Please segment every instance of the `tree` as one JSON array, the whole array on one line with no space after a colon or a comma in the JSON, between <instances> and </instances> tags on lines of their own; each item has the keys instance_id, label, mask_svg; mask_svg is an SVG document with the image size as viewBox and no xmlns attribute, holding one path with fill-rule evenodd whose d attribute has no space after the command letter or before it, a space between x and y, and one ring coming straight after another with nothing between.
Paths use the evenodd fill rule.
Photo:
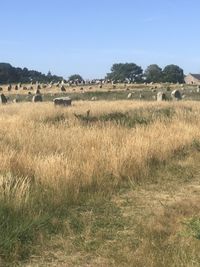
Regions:
<instances>
[{"instance_id":1,"label":"tree","mask_svg":"<svg viewBox=\"0 0 200 267\"><path fill-rule=\"evenodd\" d=\"M47 74L47 77L51 78L52 76L51 71L50 73L50 69Z\"/></svg>"},{"instance_id":2,"label":"tree","mask_svg":"<svg viewBox=\"0 0 200 267\"><path fill-rule=\"evenodd\" d=\"M83 77L82 79L81 75L77 74L73 74L75 75L71 75L69 78L69 81L75 82L76 81L82 82L83 81Z\"/></svg>"},{"instance_id":3,"label":"tree","mask_svg":"<svg viewBox=\"0 0 200 267\"><path fill-rule=\"evenodd\" d=\"M62 81L63 79L64 78L55 75L50 77L47 75L43 74L40 72L32 70L28 70L27 68L20 69L22 68L16 68L7 63L0 63L0 83L10 83L15 82L15 83L19 82L28 83L31 81L29 80L43 82L48 82L51 80L55 81L53 82Z\"/></svg>"},{"instance_id":4,"label":"tree","mask_svg":"<svg viewBox=\"0 0 200 267\"><path fill-rule=\"evenodd\" d=\"M161 82L162 78L162 69L156 64L151 64L153 65L149 65L145 71L144 76L146 77L146 81L151 82Z\"/></svg>"},{"instance_id":5,"label":"tree","mask_svg":"<svg viewBox=\"0 0 200 267\"><path fill-rule=\"evenodd\" d=\"M13 68L10 64L6 63L0 63L0 83L8 83L12 82L16 80L18 80L18 77L19 79L17 72L16 74L15 68Z\"/></svg>"},{"instance_id":6,"label":"tree","mask_svg":"<svg viewBox=\"0 0 200 267\"><path fill-rule=\"evenodd\" d=\"M123 82L127 80L131 82L138 81L140 81L142 76L143 71L142 68L134 63L119 63L117 64L113 64L112 68L111 69L111 73L108 73L106 77L106 79L110 79L110 80Z\"/></svg>"},{"instance_id":7,"label":"tree","mask_svg":"<svg viewBox=\"0 0 200 267\"><path fill-rule=\"evenodd\" d=\"M175 83L180 82L178 83L183 83L184 81L184 77L183 68L182 70L179 66L171 64L172 65L167 65L163 70L163 81L168 82Z\"/></svg>"}]
</instances>

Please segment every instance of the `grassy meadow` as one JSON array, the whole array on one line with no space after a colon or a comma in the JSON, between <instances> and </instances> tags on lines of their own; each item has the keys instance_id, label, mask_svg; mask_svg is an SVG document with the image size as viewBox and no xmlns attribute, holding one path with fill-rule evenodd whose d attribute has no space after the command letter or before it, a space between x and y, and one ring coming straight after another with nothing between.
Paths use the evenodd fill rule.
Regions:
<instances>
[{"instance_id":1,"label":"grassy meadow","mask_svg":"<svg viewBox=\"0 0 200 267\"><path fill-rule=\"evenodd\" d=\"M165 266L200 266L200 208L199 204L200 196L200 107L198 102L192 101L159 103L152 102L121 100L117 101L78 101L68 108L54 107L52 103L19 103L0 106L0 247L0 266L140 266L156 267Z\"/></svg>"},{"instance_id":2,"label":"grassy meadow","mask_svg":"<svg viewBox=\"0 0 200 267\"><path fill-rule=\"evenodd\" d=\"M129 94L132 94L130 99L135 100L141 100L141 94L143 101L155 101L158 92L161 91L165 93L168 100L171 100L171 92L176 89L180 90L183 96L184 100L191 100L200 101L200 95L199 90L196 85L182 84L161 83L157 84L148 84L144 83L138 84L126 84L118 83L114 85L110 84L104 84L100 86L96 84L78 85L79 86L74 85L70 86L64 83L65 92L61 91L61 85L58 86L54 85L44 84L40 84L40 91L42 95L44 102L52 101L55 97L59 97L68 96L74 101L90 101L94 99L98 101L107 100L105 101L126 100ZM36 84L22 84L21 87L16 90L15 89L16 84L12 84L12 89L8 91L8 85L0 85L1 93L5 94L9 102L16 100L19 102L31 102L37 88Z\"/></svg>"}]
</instances>

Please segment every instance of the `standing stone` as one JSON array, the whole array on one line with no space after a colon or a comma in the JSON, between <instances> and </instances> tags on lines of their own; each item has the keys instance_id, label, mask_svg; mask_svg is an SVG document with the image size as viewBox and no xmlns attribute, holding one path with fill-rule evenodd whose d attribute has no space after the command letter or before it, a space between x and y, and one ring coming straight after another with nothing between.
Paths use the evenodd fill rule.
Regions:
<instances>
[{"instance_id":1,"label":"standing stone","mask_svg":"<svg viewBox=\"0 0 200 267\"><path fill-rule=\"evenodd\" d=\"M17 99L16 97L14 100L13 98L13 103L18 103L19 101L18 97Z\"/></svg>"},{"instance_id":2,"label":"standing stone","mask_svg":"<svg viewBox=\"0 0 200 267\"><path fill-rule=\"evenodd\" d=\"M0 97L0 104L6 104L7 103L7 99L4 94L1 94Z\"/></svg>"},{"instance_id":3,"label":"standing stone","mask_svg":"<svg viewBox=\"0 0 200 267\"><path fill-rule=\"evenodd\" d=\"M38 85L35 92L36 95L40 95L41 93L40 92L40 88L38 88Z\"/></svg>"},{"instance_id":4,"label":"standing stone","mask_svg":"<svg viewBox=\"0 0 200 267\"><path fill-rule=\"evenodd\" d=\"M139 98L140 100L144 99L144 95L140 93Z\"/></svg>"},{"instance_id":5,"label":"standing stone","mask_svg":"<svg viewBox=\"0 0 200 267\"><path fill-rule=\"evenodd\" d=\"M178 101L182 99L182 96L179 90L173 90L171 94L172 99L176 101Z\"/></svg>"},{"instance_id":6,"label":"standing stone","mask_svg":"<svg viewBox=\"0 0 200 267\"><path fill-rule=\"evenodd\" d=\"M62 84L61 89L61 91L64 92L67 90L65 88Z\"/></svg>"},{"instance_id":7,"label":"standing stone","mask_svg":"<svg viewBox=\"0 0 200 267\"><path fill-rule=\"evenodd\" d=\"M53 99L54 105L67 106L71 106L71 102L72 102L71 98L67 97L59 97L61 98L57 98Z\"/></svg>"},{"instance_id":8,"label":"standing stone","mask_svg":"<svg viewBox=\"0 0 200 267\"><path fill-rule=\"evenodd\" d=\"M129 93L127 97L127 99L131 99L132 97L132 93Z\"/></svg>"},{"instance_id":9,"label":"standing stone","mask_svg":"<svg viewBox=\"0 0 200 267\"><path fill-rule=\"evenodd\" d=\"M157 95L157 101L166 101L167 100L166 95L166 94L162 92L158 92Z\"/></svg>"},{"instance_id":10,"label":"standing stone","mask_svg":"<svg viewBox=\"0 0 200 267\"><path fill-rule=\"evenodd\" d=\"M43 101L42 96L41 94L37 94L33 96L32 101L33 102L42 102Z\"/></svg>"}]
</instances>

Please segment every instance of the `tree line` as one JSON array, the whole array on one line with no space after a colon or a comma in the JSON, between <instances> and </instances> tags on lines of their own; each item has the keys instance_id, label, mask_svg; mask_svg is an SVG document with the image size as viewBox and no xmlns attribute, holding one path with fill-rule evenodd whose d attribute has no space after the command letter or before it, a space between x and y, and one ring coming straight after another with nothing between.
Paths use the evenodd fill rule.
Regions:
<instances>
[{"instance_id":1,"label":"tree line","mask_svg":"<svg viewBox=\"0 0 200 267\"><path fill-rule=\"evenodd\" d=\"M113 65L111 68L111 72L106 75L106 79L107 79L120 82L128 81L129 82L145 82L143 81L157 83L161 82L180 83L184 83L184 74L183 69L182 69L178 66L173 64L169 65L167 65L164 69L160 68L157 64L152 64L147 67L144 71L141 67L134 63L118 63Z\"/></svg>"},{"instance_id":2,"label":"tree line","mask_svg":"<svg viewBox=\"0 0 200 267\"><path fill-rule=\"evenodd\" d=\"M36 82L36 81L45 83L48 82L53 81L55 82L62 81L63 78L55 75L52 75L49 71L47 75L46 75L40 72L33 70L29 70L26 68L19 68L14 67L10 64L6 63L0 63L0 84L15 83L21 82L24 83Z\"/></svg>"},{"instance_id":3,"label":"tree line","mask_svg":"<svg viewBox=\"0 0 200 267\"><path fill-rule=\"evenodd\" d=\"M183 69L176 65L172 64L165 66L163 69L156 64L152 64L148 66L145 70L141 69L143 68L134 63L114 63L111 68L111 72L109 73L105 76L104 80L122 83L123 82L127 82L131 83L135 82L139 83L144 82L151 83L149 82L158 83L164 82L175 83L184 83L184 73ZM69 77L69 81L71 81L75 82L76 80L83 81L85 80L78 74L76 74ZM99 79L102 80L104 79Z\"/></svg>"},{"instance_id":4,"label":"tree line","mask_svg":"<svg viewBox=\"0 0 200 267\"><path fill-rule=\"evenodd\" d=\"M172 64L165 67L163 69L156 64L150 64L144 71L141 66L134 63L114 63L111 68L111 72L106 75L105 79L116 82L131 82L129 83L138 82L151 82L158 83L162 82L179 83L184 83L184 74L183 69L176 65ZM40 82L45 83L53 81L54 82L58 82L63 80L63 77L52 75L49 71L47 75L40 72L33 70L29 70L26 68L16 68L11 65L7 63L0 63L0 84L23 82L21 83ZM69 77L69 80L73 81L76 80L83 81L83 79L78 73Z\"/></svg>"}]
</instances>

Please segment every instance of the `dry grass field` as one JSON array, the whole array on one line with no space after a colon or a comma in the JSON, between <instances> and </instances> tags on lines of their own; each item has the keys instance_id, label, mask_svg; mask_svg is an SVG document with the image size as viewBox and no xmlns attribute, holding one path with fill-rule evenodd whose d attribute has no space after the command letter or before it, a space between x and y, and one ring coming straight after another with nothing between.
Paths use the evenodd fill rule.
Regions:
<instances>
[{"instance_id":1,"label":"dry grass field","mask_svg":"<svg viewBox=\"0 0 200 267\"><path fill-rule=\"evenodd\" d=\"M71 108L54 107L52 103L34 103L8 104L0 107L0 257L2 266L134 266L149 267L172 266L200 266L199 250L200 246L200 171L200 107L198 102L191 101L158 103L157 102L127 101L84 101L74 102Z\"/></svg>"}]
</instances>

